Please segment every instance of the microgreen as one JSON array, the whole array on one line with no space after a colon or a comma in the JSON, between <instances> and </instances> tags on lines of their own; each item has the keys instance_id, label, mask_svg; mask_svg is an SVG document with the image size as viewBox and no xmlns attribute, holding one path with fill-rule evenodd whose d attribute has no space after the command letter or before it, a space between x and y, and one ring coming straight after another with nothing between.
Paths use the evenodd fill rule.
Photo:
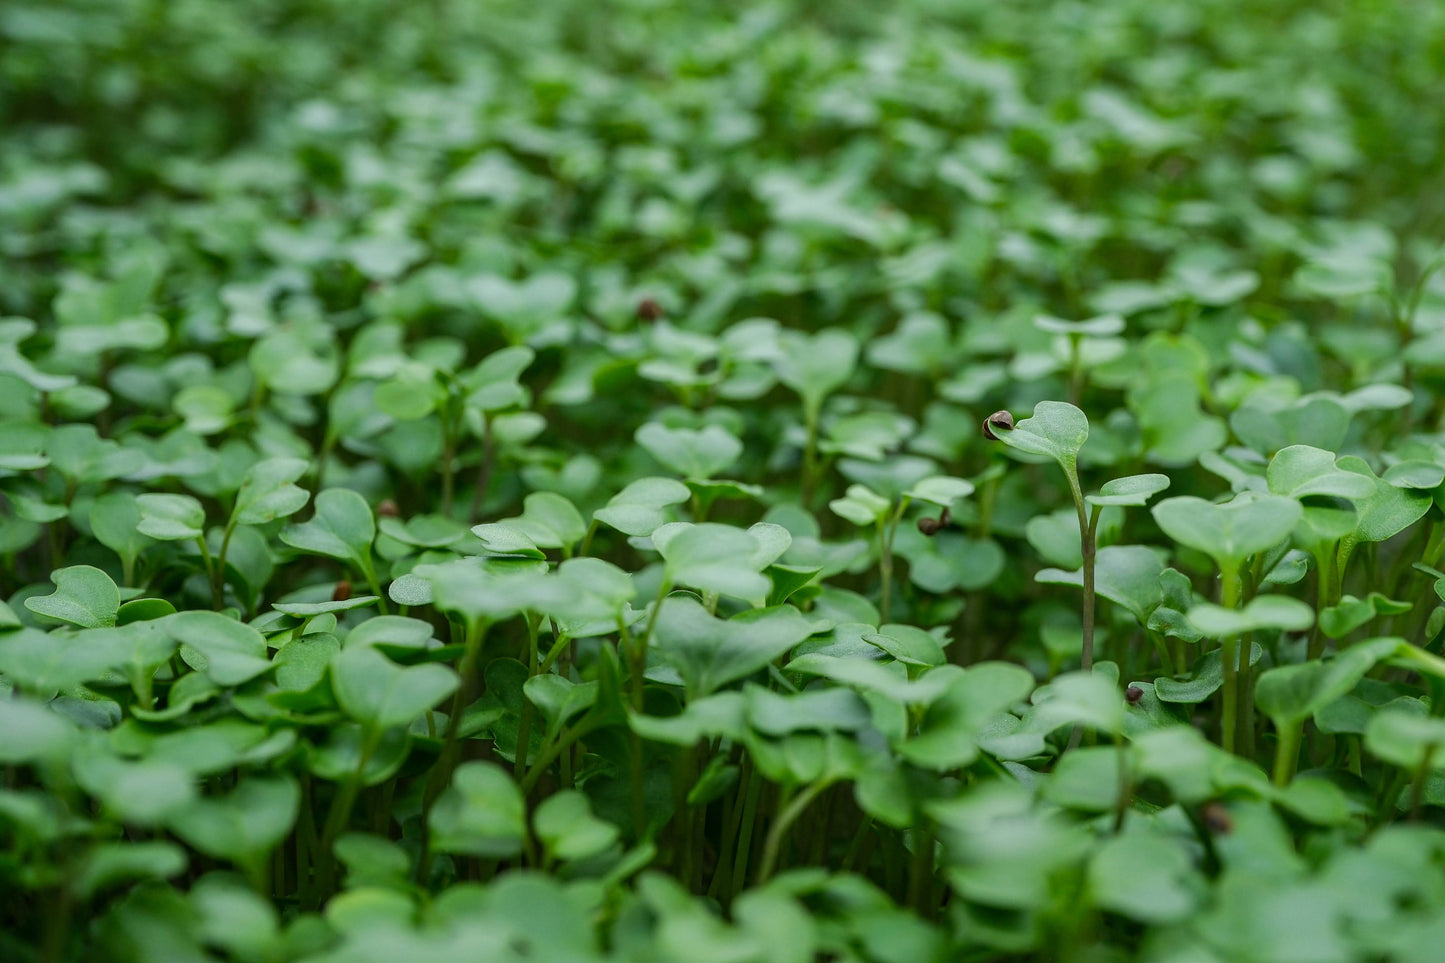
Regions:
<instances>
[{"instance_id":1,"label":"microgreen","mask_svg":"<svg viewBox=\"0 0 1445 963\"><path fill-rule=\"evenodd\" d=\"M1437 110L1445 22L1430 5L1332 4L1041 3L759 4L257 0L111 4L50 0L0 8L0 817L0 960L33 963L472 961L1397 961L1439 957L1445 815L1445 272L1437 197L1445 140Z\"/></svg>"}]
</instances>

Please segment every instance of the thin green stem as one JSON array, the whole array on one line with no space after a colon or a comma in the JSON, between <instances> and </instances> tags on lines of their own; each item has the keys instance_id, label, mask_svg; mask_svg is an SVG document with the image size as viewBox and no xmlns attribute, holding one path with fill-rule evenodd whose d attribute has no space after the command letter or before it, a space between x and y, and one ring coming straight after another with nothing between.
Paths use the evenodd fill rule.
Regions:
<instances>
[{"instance_id":1,"label":"thin green stem","mask_svg":"<svg viewBox=\"0 0 1445 963\"><path fill-rule=\"evenodd\" d=\"M1094 661L1096 601L1095 581L1097 550L1097 527L1101 510L1098 506L1093 506L1085 529L1081 532L1083 599L1082 609L1083 635L1081 651L1081 668L1087 672L1092 670Z\"/></svg>"},{"instance_id":2,"label":"thin green stem","mask_svg":"<svg viewBox=\"0 0 1445 963\"><path fill-rule=\"evenodd\" d=\"M1315 556L1316 564L1316 583L1317 611L1322 612L1331 605L1330 599L1333 588L1333 564L1335 556L1335 548L1331 545ZM1319 620L1316 619L1312 628L1307 647L1307 654L1310 661L1317 661L1323 656L1325 638Z\"/></svg>"},{"instance_id":3,"label":"thin green stem","mask_svg":"<svg viewBox=\"0 0 1445 963\"><path fill-rule=\"evenodd\" d=\"M1230 633L1221 640L1221 664L1223 672L1222 693L1221 742L1224 749L1232 754L1235 750L1239 688L1238 684L1239 666L1239 635ZM1221 605L1228 610L1238 608L1241 589L1241 580L1237 565L1231 565L1221 569Z\"/></svg>"},{"instance_id":4,"label":"thin green stem","mask_svg":"<svg viewBox=\"0 0 1445 963\"><path fill-rule=\"evenodd\" d=\"M803 456L801 501L806 508L811 505L818 479L817 452L817 443L821 413L821 405L809 402L805 398L804 411L806 433Z\"/></svg>"},{"instance_id":5,"label":"thin green stem","mask_svg":"<svg viewBox=\"0 0 1445 963\"><path fill-rule=\"evenodd\" d=\"M783 839L790 828L819 794L826 790L831 782L825 778L809 785L790 800L780 811L770 827L765 839L761 862L758 871L757 884L761 885L770 879L777 866Z\"/></svg>"},{"instance_id":6,"label":"thin green stem","mask_svg":"<svg viewBox=\"0 0 1445 963\"><path fill-rule=\"evenodd\" d=\"M483 414L482 456L470 506L468 512L469 523L475 523L479 517L489 491L494 459L494 443L492 417L488 414Z\"/></svg>"},{"instance_id":7,"label":"thin green stem","mask_svg":"<svg viewBox=\"0 0 1445 963\"><path fill-rule=\"evenodd\" d=\"M1114 741L1117 755L1118 779L1118 795L1116 800L1113 829L1116 834L1122 831L1133 792L1132 776L1129 765L1129 755L1125 738L1122 734L1116 734Z\"/></svg>"},{"instance_id":8,"label":"thin green stem","mask_svg":"<svg viewBox=\"0 0 1445 963\"><path fill-rule=\"evenodd\" d=\"M584 557L589 554L593 540L598 529L599 523L595 517L589 525L577 554Z\"/></svg>"},{"instance_id":9,"label":"thin green stem","mask_svg":"<svg viewBox=\"0 0 1445 963\"><path fill-rule=\"evenodd\" d=\"M719 899L725 891L729 891L734 863L728 858L734 851L745 809L744 801L750 796L752 783L759 778L755 773L751 757L744 754L739 766L740 773L735 792L727 800L728 809L723 824L723 833L719 843L717 861L707 894L711 899Z\"/></svg>"},{"instance_id":10,"label":"thin green stem","mask_svg":"<svg viewBox=\"0 0 1445 963\"><path fill-rule=\"evenodd\" d=\"M432 803L445 787L451 776L458 753L457 741L462 715L474 696L476 687L477 665L488 625L484 620L468 625L464 642L464 651L458 667L461 682L454 695L449 711L446 729L436 765L427 784L423 809L428 813Z\"/></svg>"},{"instance_id":11,"label":"thin green stem","mask_svg":"<svg viewBox=\"0 0 1445 963\"><path fill-rule=\"evenodd\" d=\"M933 897L934 881L935 846L933 833L924 825L914 826L911 835L912 849L911 854L907 898L908 902L921 917L930 918L935 902Z\"/></svg>"},{"instance_id":12,"label":"thin green stem","mask_svg":"<svg viewBox=\"0 0 1445 963\"><path fill-rule=\"evenodd\" d=\"M1145 633L1154 647L1159 658L1162 672L1174 675L1182 674L1182 670L1174 659L1174 654L1170 649L1165 638L1160 633L1146 628Z\"/></svg>"},{"instance_id":13,"label":"thin green stem","mask_svg":"<svg viewBox=\"0 0 1445 963\"><path fill-rule=\"evenodd\" d=\"M1376 814L1376 828L1393 818L1396 814L1400 795L1410 777L1409 771L1404 769L1396 769L1386 784L1379 799Z\"/></svg>"},{"instance_id":14,"label":"thin green stem","mask_svg":"<svg viewBox=\"0 0 1445 963\"><path fill-rule=\"evenodd\" d=\"M224 590L217 565L211 554L204 533L195 539L200 548L203 562L212 593L213 608L217 610L223 608Z\"/></svg>"},{"instance_id":15,"label":"thin green stem","mask_svg":"<svg viewBox=\"0 0 1445 963\"><path fill-rule=\"evenodd\" d=\"M224 531L221 546L215 560L215 568L213 576L213 590L215 597L214 602L216 610L222 608L224 603L224 576L230 541L237 526L237 520L233 517L228 523Z\"/></svg>"},{"instance_id":16,"label":"thin green stem","mask_svg":"<svg viewBox=\"0 0 1445 963\"><path fill-rule=\"evenodd\" d=\"M1288 785L1293 778L1297 767L1303 730L1303 721L1291 721L1277 727L1277 736L1276 751L1273 772L1273 781L1276 786L1282 788Z\"/></svg>"},{"instance_id":17,"label":"thin green stem","mask_svg":"<svg viewBox=\"0 0 1445 963\"><path fill-rule=\"evenodd\" d=\"M664 578L647 624L641 636L632 639L624 632L623 640L629 643L630 691L633 710L641 715L643 707L647 651L660 611L672 589L670 580ZM636 840L642 839L647 827L645 761L641 736L633 731L629 741L629 783L633 828Z\"/></svg>"},{"instance_id":18,"label":"thin green stem","mask_svg":"<svg viewBox=\"0 0 1445 963\"><path fill-rule=\"evenodd\" d=\"M364 734L357 768L342 783L337 795L333 800L323 831L318 853L321 869L321 887L323 895L335 892L335 857L333 851L334 843L348 824L370 759L380 741L381 731L368 728Z\"/></svg>"},{"instance_id":19,"label":"thin green stem","mask_svg":"<svg viewBox=\"0 0 1445 963\"><path fill-rule=\"evenodd\" d=\"M743 805L738 838L730 881L731 885L731 896L736 896L741 890L745 882L751 844L755 827L757 807L763 784L762 774L754 772L748 786Z\"/></svg>"},{"instance_id":20,"label":"thin green stem","mask_svg":"<svg viewBox=\"0 0 1445 963\"><path fill-rule=\"evenodd\" d=\"M376 572L373 560L368 555L363 568L363 575L370 591L378 600L377 604L379 613L384 616L389 614L386 596L383 592Z\"/></svg>"},{"instance_id":21,"label":"thin green stem","mask_svg":"<svg viewBox=\"0 0 1445 963\"><path fill-rule=\"evenodd\" d=\"M524 773L530 746L530 739L535 710L534 706L530 699L524 698L518 728L517 743L514 761L514 775L520 777ZM528 612L526 619L528 639L529 678L537 675L539 668L538 631L541 617Z\"/></svg>"},{"instance_id":22,"label":"thin green stem","mask_svg":"<svg viewBox=\"0 0 1445 963\"><path fill-rule=\"evenodd\" d=\"M1080 404L1084 382L1084 371L1082 363L1081 336L1075 335L1069 335L1070 351L1069 397L1070 403L1076 407Z\"/></svg>"},{"instance_id":23,"label":"thin green stem","mask_svg":"<svg viewBox=\"0 0 1445 963\"><path fill-rule=\"evenodd\" d=\"M529 795L547 769L567 748L588 735L597 728L597 723L588 721L585 716L579 723L561 732L556 740L545 748L532 763L520 785L523 795Z\"/></svg>"},{"instance_id":24,"label":"thin green stem","mask_svg":"<svg viewBox=\"0 0 1445 963\"><path fill-rule=\"evenodd\" d=\"M878 533L880 553L879 563L880 583L880 608L882 621L886 623L890 621L893 574L893 544L899 522L911 500L908 496L903 496L892 515L878 521Z\"/></svg>"}]
</instances>

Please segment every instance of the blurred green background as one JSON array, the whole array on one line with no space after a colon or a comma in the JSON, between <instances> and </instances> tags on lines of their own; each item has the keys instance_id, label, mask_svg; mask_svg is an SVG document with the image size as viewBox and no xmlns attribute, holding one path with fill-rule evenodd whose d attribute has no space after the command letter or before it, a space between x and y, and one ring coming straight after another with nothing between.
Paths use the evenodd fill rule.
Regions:
<instances>
[{"instance_id":1,"label":"blurred green background","mask_svg":"<svg viewBox=\"0 0 1445 963\"><path fill-rule=\"evenodd\" d=\"M651 282L708 328L746 308L824 323L883 299L933 305L954 296L995 307L1011 297L1007 274L1030 273L1075 301L1107 276L1150 274L1214 244L1267 266L1334 225L1367 220L1409 239L1445 230L1445 113L1436 108L1445 77L1445 6L1431 0L1296 2L1122 0L1102 5L1065 0L721 3L672 0L432 0L410 4L369 0L13 0L0 7L0 217L5 222L0 309L39 316L57 289L61 264L85 267L83 253L139 233L193 253L203 274L252 275L281 260L263 235L279 221L331 229L334 239L382 236L423 246L400 270L366 270L336 278L336 303L357 304L368 282L393 282L420 263L560 261L571 270L617 269L600 290ZM1098 255L1061 268L1049 250L1058 245ZM808 225L804 241L777 226Z\"/></svg>"}]
</instances>

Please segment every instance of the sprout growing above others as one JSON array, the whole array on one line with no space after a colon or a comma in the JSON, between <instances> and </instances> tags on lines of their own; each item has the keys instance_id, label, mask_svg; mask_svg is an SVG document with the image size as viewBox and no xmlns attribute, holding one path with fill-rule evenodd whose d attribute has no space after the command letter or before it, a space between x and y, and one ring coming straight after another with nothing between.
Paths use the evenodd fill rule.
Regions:
<instances>
[{"instance_id":1,"label":"sprout growing above others","mask_svg":"<svg viewBox=\"0 0 1445 963\"><path fill-rule=\"evenodd\" d=\"M1078 455L1089 436L1089 423L1083 412L1069 403L1045 401L1037 405L1032 416L1016 423L1007 411L994 412L982 425L985 436L1026 454L1044 456L1054 461L1063 472L1076 510L1082 559L1082 619L1081 666L1086 671L1092 670L1095 656L1096 568L1098 526L1102 509L1107 506L1144 505L1152 495L1168 487L1170 479L1160 474L1139 475L1113 480L1105 484L1097 495L1084 496L1078 476Z\"/></svg>"}]
</instances>

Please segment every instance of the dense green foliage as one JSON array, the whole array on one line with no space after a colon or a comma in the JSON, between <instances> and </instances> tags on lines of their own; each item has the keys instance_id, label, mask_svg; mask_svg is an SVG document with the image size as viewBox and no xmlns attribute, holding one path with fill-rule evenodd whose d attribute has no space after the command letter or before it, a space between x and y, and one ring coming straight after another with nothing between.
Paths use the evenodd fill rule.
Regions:
<instances>
[{"instance_id":1,"label":"dense green foliage","mask_svg":"<svg viewBox=\"0 0 1445 963\"><path fill-rule=\"evenodd\" d=\"M1436 2L1180 0L701 3L683 0L17 0L0 10L0 791L0 959L22 961L720 961L1139 960L1151 963L1434 961L1445 943L1445 444L1445 189L1445 8Z\"/></svg>"}]
</instances>

